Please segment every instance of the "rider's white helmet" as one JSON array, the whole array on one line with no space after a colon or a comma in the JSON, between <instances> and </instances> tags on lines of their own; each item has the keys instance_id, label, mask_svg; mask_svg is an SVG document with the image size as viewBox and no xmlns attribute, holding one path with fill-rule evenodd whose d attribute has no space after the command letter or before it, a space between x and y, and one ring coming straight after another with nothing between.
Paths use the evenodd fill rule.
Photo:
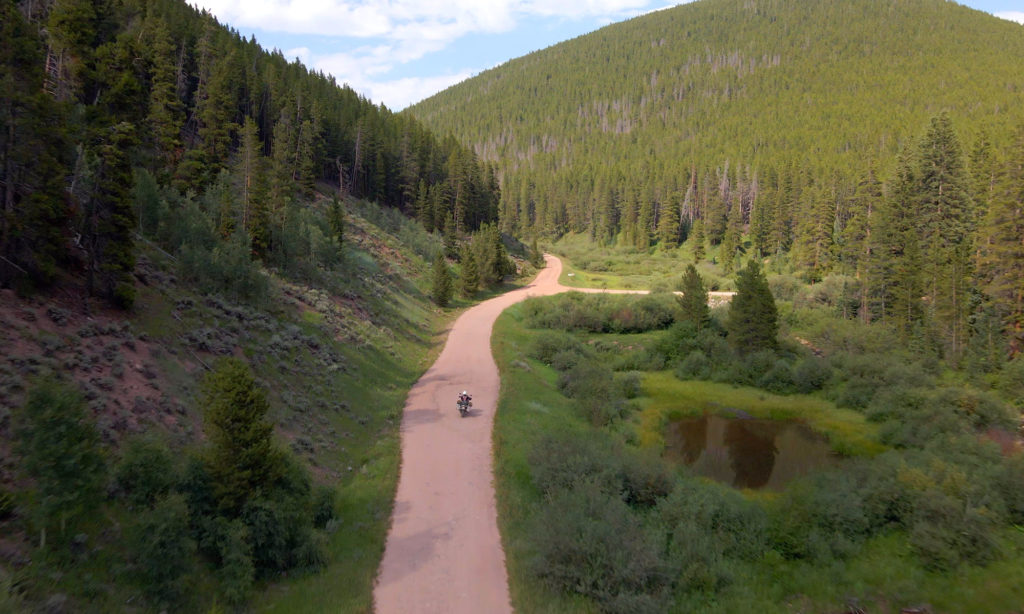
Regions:
<instances>
[{"instance_id":1,"label":"rider's white helmet","mask_svg":"<svg viewBox=\"0 0 1024 614\"><path fill-rule=\"evenodd\" d=\"M464 395L468 394L467 393L466 389L465 391L464 389L461 394Z\"/></svg>"}]
</instances>

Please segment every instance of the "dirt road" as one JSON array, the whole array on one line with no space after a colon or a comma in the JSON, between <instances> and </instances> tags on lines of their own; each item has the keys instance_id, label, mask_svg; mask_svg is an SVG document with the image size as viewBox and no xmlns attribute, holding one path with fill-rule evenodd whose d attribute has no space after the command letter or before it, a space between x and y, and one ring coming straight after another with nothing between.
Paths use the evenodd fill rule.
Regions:
<instances>
[{"instance_id":1,"label":"dirt road","mask_svg":"<svg viewBox=\"0 0 1024 614\"><path fill-rule=\"evenodd\" d=\"M499 390L499 374L491 353L490 340L493 323L506 307L530 297L549 295L571 290L602 293L599 289L573 289L559 285L561 261L546 255L547 266L530 285L489 300L469 309L455 321L440 357L411 390L405 406L401 428L402 457L399 482L389 534L374 593L376 611L380 614L436 613L467 614L511 612L508 584L497 522L492 466L492 426ZM455 406L458 393L464 389L474 396L471 415L461 419Z\"/></svg>"},{"instance_id":2,"label":"dirt road","mask_svg":"<svg viewBox=\"0 0 1024 614\"><path fill-rule=\"evenodd\" d=\"M401 426L402 456L399 482L390 530L374 594L376 610L379 614L433 613L466 614L512 612L497 520L492 468L491 433L500 380L489 342L494 321L506 307L529 297L553 294L566 290L558 284L561 262L549 257L548 266L527 286L484 302L466 311L454 324L440 357L409 392ZM474 396L471 415L461 419L455 405L457 394L464 389Z\"/></svg>"}]
</instances>

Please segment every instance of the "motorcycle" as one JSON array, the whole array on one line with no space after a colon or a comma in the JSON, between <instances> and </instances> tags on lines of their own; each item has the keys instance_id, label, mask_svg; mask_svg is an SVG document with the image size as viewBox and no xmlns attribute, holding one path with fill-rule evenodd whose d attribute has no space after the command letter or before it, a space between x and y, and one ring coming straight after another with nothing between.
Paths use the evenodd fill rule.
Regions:
<instances>
[{"instance_id":1,"label":"motorcycle","mask_svg":"<svg viewBox=\"0 0 1024 614\"><path fill-rule=\"evenodd\" d=\"M465 417L469 414L469 410L473 403L469 400L458 399L457 403L457 407L461 417Z\"/></svg>"}]
</instances>

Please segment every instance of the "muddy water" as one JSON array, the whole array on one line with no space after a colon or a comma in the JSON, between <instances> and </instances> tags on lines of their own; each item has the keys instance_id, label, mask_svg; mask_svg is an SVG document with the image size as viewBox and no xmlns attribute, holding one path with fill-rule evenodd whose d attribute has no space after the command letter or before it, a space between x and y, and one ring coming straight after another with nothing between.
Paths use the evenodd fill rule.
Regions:
<instances>
[{"instance_id":1,"label":"muddy water","mask_svg":"<svg viewBox=\"0 0 1024 614\"><path fill-rule=\"evenodd\" d=\"M667 458L689 465L695 473L740 488L778 490L791 480L834 462L834 457L826 439L803 424L759 419L734 419L711 415L698 418L681 420L669 424L665 434Z\"/></svg>"}]
</instances>

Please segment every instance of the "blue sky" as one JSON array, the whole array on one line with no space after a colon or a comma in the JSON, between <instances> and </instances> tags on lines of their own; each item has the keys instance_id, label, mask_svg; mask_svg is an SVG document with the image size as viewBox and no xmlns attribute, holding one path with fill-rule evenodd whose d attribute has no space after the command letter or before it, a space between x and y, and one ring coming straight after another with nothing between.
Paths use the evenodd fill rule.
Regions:
<instances>
[{"instance_id":1,"label":"blue sky","mask_svg":"<svg viewBox=\"0 0 1024 614\"><path fill-rule=\"evenodd\" d=\"M298 58L307 66L333 75L376 103L382 103L396 111L478 73L525 54L592 31L609 24L680 3L663 0L189 0L193 5L210 10L220 21L233 27L247 37L252 33L264 48L279 49L290 59ZM1024 0L967 0L962 4L1024 24Z\"/></svg>"}]
</instances>

